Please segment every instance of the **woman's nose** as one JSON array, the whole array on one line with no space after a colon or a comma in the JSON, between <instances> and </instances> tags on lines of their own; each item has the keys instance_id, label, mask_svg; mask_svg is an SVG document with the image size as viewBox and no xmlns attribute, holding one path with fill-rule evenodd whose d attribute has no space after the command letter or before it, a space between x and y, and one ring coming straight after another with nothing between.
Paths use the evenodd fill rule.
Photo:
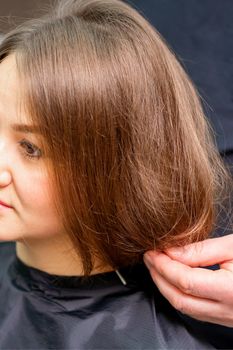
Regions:
<instances>
[{"instance_id":1,"label":"woman's nose","mask_svg":"<svg viewBox=\"0 0 233 350\"><path fill-rule=\"evenodd\" d=\"M11 183L12 179L11 173L7 170L1 170L0 168L0 189L1 187L5 187L7 186Z\"/></svg>"},{"instance_id":2,"label":"woman's nose","mask_svg":"<svg viewBox=\"0 0 233 350\"><path fill-rule=\"evenodd\" d=\"M0 188L8 186L11 182L12 181L12 177L9 166L9 153L7 152L8 146L6 140L5 140L1 138L0 141Z\"/></svg>"}]
</instances>

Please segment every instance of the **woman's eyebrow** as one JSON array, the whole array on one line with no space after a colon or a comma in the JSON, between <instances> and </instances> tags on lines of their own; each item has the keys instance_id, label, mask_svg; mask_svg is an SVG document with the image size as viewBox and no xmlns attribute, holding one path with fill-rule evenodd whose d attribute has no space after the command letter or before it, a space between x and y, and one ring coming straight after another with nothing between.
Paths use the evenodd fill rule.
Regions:
<instances>
[{"instance_id":1,"label":"woman's eyebrow","mask_svg":"<svg viewBox=\"0 0 233 350\"><path fill-rule=\"evenodd\" d=\"M12 126L11 126L13 130L17 132L28 133L34 133L41 134L41 133L38 127L36 126L24 124L12 124Z\"/></svg>"}]
</instances>

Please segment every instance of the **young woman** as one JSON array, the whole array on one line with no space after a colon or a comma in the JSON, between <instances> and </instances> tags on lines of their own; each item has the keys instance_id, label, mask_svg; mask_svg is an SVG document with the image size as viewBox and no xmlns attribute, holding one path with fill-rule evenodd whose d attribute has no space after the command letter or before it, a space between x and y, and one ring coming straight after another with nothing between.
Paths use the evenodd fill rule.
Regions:
<instances>
[{"instance_id":1,"label":"young woman","mask_svg":"<svg viewBox=\"0 0 233 350\"><path fill-rule=\"evenodd\" d=\"M195 90L182 68L159 35L142 16L129 6L117 0L74 0L60 2L52 12L39 19L29 21L7 34L0 47L0 240L17 242L0 244L1 271L0 302L0 348L41 349L141 349L182 348L191 349L212 348L204 340L189 332L179 315L162 297L151 281L142 261L143 252L156 247L161 250L173 245L182 245L205 238L213 228L216 210L227 176L216 152Z\"/></svg>"}]
</instances>

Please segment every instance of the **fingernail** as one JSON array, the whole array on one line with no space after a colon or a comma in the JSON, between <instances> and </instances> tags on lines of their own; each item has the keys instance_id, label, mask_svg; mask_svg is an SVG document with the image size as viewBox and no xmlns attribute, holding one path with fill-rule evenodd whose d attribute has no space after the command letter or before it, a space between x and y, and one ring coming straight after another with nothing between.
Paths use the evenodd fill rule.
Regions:
<instances>
[{"instance_id":1,"label":"fingernail","mask_svg":"<svg viewBox=\"0 0 233 350\"><path fill-rule=\"evenodd\" d=\"M184 252L184 250L185 249L181 248L174 247L172 248L167 249L166 253L167 252L172 255L177 257L181 256Z\"/></svg>"},{"instance_id":2,"label":"fingernail","mask_svg":"<svg viewBox=\"0 0 233 350\"><path fill-rule=\"evenodd\" d=\"M153 265L153 256L149 253L145 253L144 256L144 262L147 266L148 267L154 266Z\"/></svg>"}]
</instances>

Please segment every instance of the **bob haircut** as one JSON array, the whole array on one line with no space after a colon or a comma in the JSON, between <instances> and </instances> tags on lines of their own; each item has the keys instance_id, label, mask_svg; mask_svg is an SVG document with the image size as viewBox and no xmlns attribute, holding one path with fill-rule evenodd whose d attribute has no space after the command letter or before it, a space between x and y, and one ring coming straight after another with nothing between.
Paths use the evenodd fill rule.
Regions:
<instances>
[{"instance_id":1,"label":"bob haircut","mask_svg":"<svg viewBox=\"0 0 233 350\"><path fill-rule=\"evenodd\" d=\"M175 245L182 245L206 238L213 228L217 212L216 208L222 194L227 174L217 153L195 89L183 69L156 30L131 6L117 0L67 0L58 2L53 10L37 19L27 21L6 35L0 47L0 60L14 53L22 87L22 101L33 125L37 126L44 137L43 142L48 168L55 190L53 195L57 211L68 234L81 257L85 276L93 270L93 257L99 257L104 264L117 268L141 262L144 251L155 248L162 250Z\"/></svg>"}]
</instances>

